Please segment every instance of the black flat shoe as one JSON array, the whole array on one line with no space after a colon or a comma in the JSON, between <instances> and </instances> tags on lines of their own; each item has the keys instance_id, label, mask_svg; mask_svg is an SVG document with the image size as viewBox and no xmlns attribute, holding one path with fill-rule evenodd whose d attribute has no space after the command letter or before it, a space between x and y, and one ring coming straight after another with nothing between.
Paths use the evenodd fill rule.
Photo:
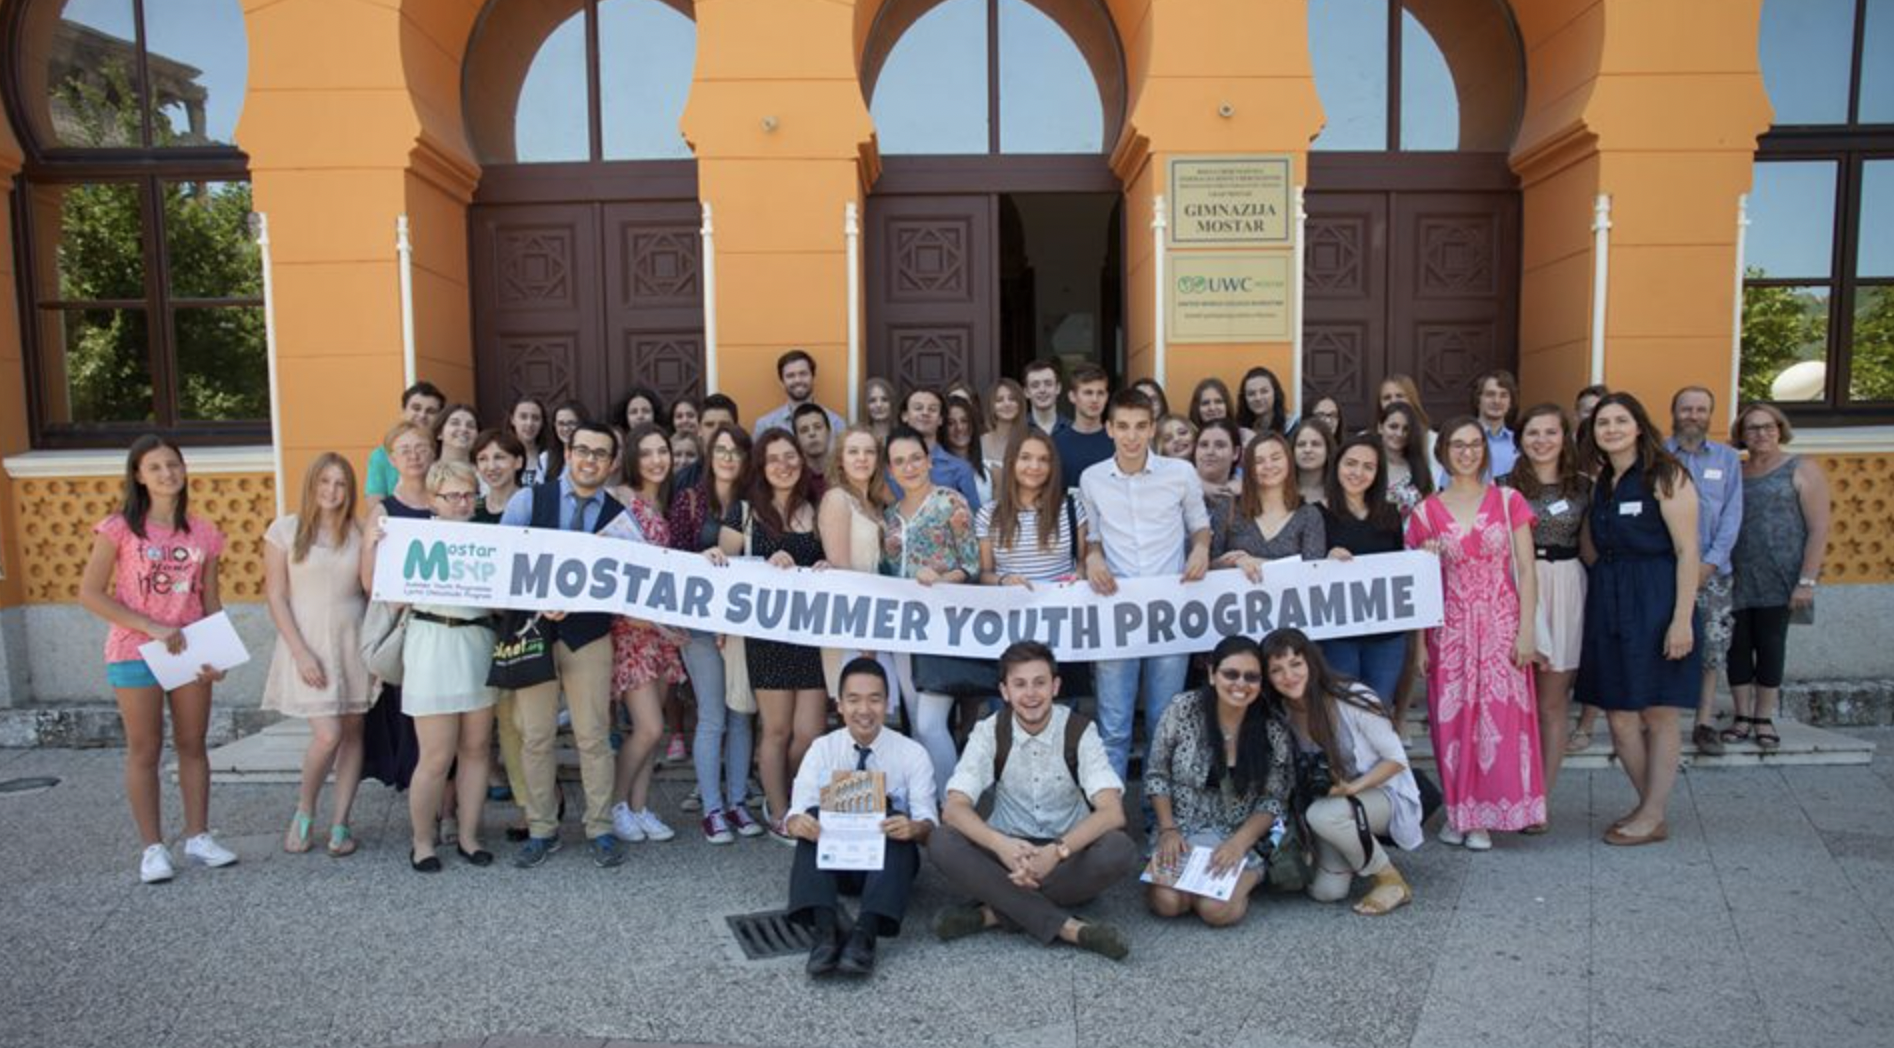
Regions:
<instances>
[{"instance_id":1,"label":"black flat shoe","mask_svg":"<svg viewBox=\"0 0 1894 1048\"><path fill-rule=\"evenodd\" d=\"M861 935L851 935L843 947L835 968L838 975L860 978L872 975L875 966L876 954L876 941Z\"/></svg>"},{"instance_id":2,"label":"black flat shoe","mask_svg":"<svg viewBox=\"0 0 1894 1048\"><path fill-rule=\"evenodd\" d=\"M437 854L420 859L415 859L415 854L411 849L410 858L411 868L416 872L432 874L442 872L443 865Z\"/></svg>"},{"instance_id":3,"label":"black flat shoe","mask_svg":"<svg viewBox=\"0 0 1894 1048\"><path fill-rule=\"evenodd\" d=\"M494 862L494 854L484 849L477 849L471 853L457 846L457 850L462 859L475 867L488 867Z\"/></svg>"},{"instance_id":4,"label":"black flat shoe","mask_svg":"<svg viewBox=\"0 0 1894 1048\"><path fill-rule=\"evenodd\" d=\"M805 965L805 973L812 977L823 977L833 974L837 969L839 959L843 951L845 939L838 930L817 943L812 949Z\"/></svg>"}]
</instances>

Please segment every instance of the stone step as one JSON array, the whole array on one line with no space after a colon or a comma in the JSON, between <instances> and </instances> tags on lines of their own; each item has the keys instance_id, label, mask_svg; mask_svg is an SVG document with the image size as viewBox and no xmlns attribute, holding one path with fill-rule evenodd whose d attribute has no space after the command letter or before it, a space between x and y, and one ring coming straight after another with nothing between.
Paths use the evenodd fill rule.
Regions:
<instances>
[{"instance_id":1,"label":"stone step","mask_svg":"<svg viewBox=\"0 0 1894 1048\"><path fill-rule=\"evenodd\" d=\"M1681 764L1694 768L1750 767L1755 766L1865 765L1872 761L1874 744L1847 735L1801 723L1778 719L1777 728L1782 737L1782 748L1767 754L1750 743L1731 744L1722 757L1708 757L1697 754L1685 736ZM308 742L308 725L302 720L286 719L245 738L214 748L209 755L214 782L293 783L299 780L301 761ZM1424 717L1411 716L1402 729L1414 766L1433 770L1435 761ZM1601 723L1592 746L1580 754L1566 756L1563 767L1575 770L1597 770L1615 764L1607 733ZM577 778L577 756L562 733L558 754L562 778ZM689 779L693 775L689 761L659 765L659 778Z\"/></svg>"}]
</instances>

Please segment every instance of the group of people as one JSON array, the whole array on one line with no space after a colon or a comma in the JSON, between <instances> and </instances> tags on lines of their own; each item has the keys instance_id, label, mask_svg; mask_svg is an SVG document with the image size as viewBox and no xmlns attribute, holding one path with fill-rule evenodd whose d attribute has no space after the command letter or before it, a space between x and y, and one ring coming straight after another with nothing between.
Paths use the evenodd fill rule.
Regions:
<instances>
[{"instance_id":1,"label":"group of people","mask_svg":"<svg viewBox=\"0 0 1894 1048\"><path fill-rule=\"evenodd\" d=\"M581 405L518 400L495 428L424 381L402 392L402 415L367 463L365 483L334 453L310 463L296 508L265 535L267 605L279 632L263 704L312 726L286 851L310 851L322 786L333 775L326 851L354 853L349 810L364 774L409 790L412 868L437 873L444 844L477 867L496 861L480 837L495 738L518 822L516 867L537 867L559 848L563 806L553 746L563 717L578 755L587 850L600 867L623 863L626 844L675 837L649 803L657 760L690 754L703 836L714 845L766 834L797 847L791 907L820 931L812 972L872 969L876 935L897 931L921 850L975 903L940 915L942 939L1002 926L1122 957L1124 933L1070 914L1139 864L1123 805L1139 715L1145 852L1165 868L1203 847L1215 872L1241 871L1228 900L1148 885L1152 912L1233 924L1265 879L1336 901L1359 875L1375 882L1356 909L1383 914L1413 897L1387 849L1419 847L1427 809L1442 807L1441 842L1485 851L1496 832L1542 833L1559 764L1601 709L1640 802L1605 837L1618 846L1662 841L1685 709L1698 711L1691 741L1706 753L1743 740L1771 749L1789 621L1811 607L1827 532L1827 488L1815 461L1788 454L1790 422L1771 404L1741 405L1727 445L1708 438L1713 396L1697 386L1677 391L1666 439L1636 397L1592 386L1575 403L1520 409L1513 376L1494 371L1473 384L1467 413L1434 426L1405 375L1382 382L1374 424L1352 429L1329 397L1294 419L1275 374L1253 367L1236 389L1206 378L1179 414L1149 379L1115 391L1103 369L1038 361L986 391L864 385L863 416L851 424L814 401L815 360L795 349L777 363L786 401L745 429L736 403L722 394L670 404L636 388L602 421ZM1058 664L1041 644L1016 644L995 667L943 653L878 655L681 630L597 612L507 614L451 606L369 607L375 549L388 516L598 532L708 557L901 576L922 585L1083 583L1109 595L1124 578L1238 571L1258 583L1277 558L1342 559L1420 547L1441 558L1445 621L1435 630L1311 641L1296 630L1225 639L1210 653ZM218 610L218 528L189 512L183 452L164 438L142 437L129 451L123 511L102 522L82 586L84 604L109 622L108 672L127 726L127 789L145 846L140 876L160 882L175 872L160 830L157 769L164 702L170 701L186 810L186 860L216 866L236 860L209 835L204 731L214 670L167 694L135 652L147 639L181 647L180 627ZM813 800L834 769L882 769L892 787L887 868L854 885L815 866ZM1422 675L1439 786L1410 770L1402 735L1408 692ZM539 679L494 686L493 657L530 634L551 650ZM400 673L370 674L363 651L395 636ZM1711 702L1726 666L1736 719L1718 731ZM834 892L861 888L864 919L844 929ZM760 821L748 812L753 767L763 796ZM890 708L901 709L905 736L881 729ZM1587 708L1569 732L1572 696Z\"/></svg>"}]
</instances>

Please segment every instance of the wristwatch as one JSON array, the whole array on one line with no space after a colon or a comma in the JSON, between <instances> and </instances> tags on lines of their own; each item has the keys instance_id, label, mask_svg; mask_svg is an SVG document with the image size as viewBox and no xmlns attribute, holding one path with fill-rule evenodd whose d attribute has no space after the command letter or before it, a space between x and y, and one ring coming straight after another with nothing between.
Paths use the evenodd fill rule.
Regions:
<instances>
[{"instance_id":1,"label":"wristwatch","mask_svg":"<svg viewBox=\"0 0 1894 1048\"><path fill-rule=\"evenodd\" d=\"M1056 853L1062 862L1070 859L1071 852L1062 837L1057 839L1053 842Z\"/></svg>"},{"instance_id":2,"label":"wristwatch","mask_svg":"<svg viewBox=\"0 0 1894 1048\"><path fill-rule=\"evenodd\" d=\"M1819 584L1816 578L1804 576L1798 579L1798 586L1814 589Z\"/></svg>"}]
</instances>

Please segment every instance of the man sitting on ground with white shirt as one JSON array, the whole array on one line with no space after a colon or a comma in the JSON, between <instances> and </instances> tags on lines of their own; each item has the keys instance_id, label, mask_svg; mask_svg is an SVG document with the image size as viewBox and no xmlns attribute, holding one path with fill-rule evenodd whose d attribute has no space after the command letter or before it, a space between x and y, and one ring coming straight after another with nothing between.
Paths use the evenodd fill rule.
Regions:
<instances>
[{"instance_id":1,"label":"man sitting on ground with white shirt","mask_svg":"<svg viewBox=\"0 0 1894 1048\"><path fill-rule=\"evenodd\" d=\"M932 837L928 851L950 884L976 901L942 911L934 926L943 942L1000 926L1017 927L1046 945L1057 939L1120 961L1130 952L1123 933L1109 924L1077 920L1066 908L1091 901L1140 865L1136 847L1124 831L1123 782L1112 769L1095 726L1055 701L1060 684L1053 652L1037 641L1021 641L1010 646L1000 657L1001 692L1009 707L975 725L947 788L942 829ZM995 792L991 820L982 820L975 807L990 787Z\"/></svg>"},{"instance_id":2,"label":"man sitting on ground with white shirt","mask_svg":"<svg viewBox=\"0 0 1894 1048\"><path fill-rule=\"evenodd\" d=\"M889 702L886 673L874 659L857 657L842 668L837 704L844 727L817 739L804 756L793 783L787 832L798 840L791 877L788 910L790 919L812 927L816 940L805 969L811 975L869 976L874 969L877 935L898 936L920 860L920 849L938 821L933 767L925 749L918 742L883 728ZM883 869L870 872L821 871L816 864L821 791L839 771L882 771L889 799L888 816L880 825L888 839ZM844 892L860 895L859 916L851 932L839 917L838 896Z\"/></svg>"}]
</instances>

